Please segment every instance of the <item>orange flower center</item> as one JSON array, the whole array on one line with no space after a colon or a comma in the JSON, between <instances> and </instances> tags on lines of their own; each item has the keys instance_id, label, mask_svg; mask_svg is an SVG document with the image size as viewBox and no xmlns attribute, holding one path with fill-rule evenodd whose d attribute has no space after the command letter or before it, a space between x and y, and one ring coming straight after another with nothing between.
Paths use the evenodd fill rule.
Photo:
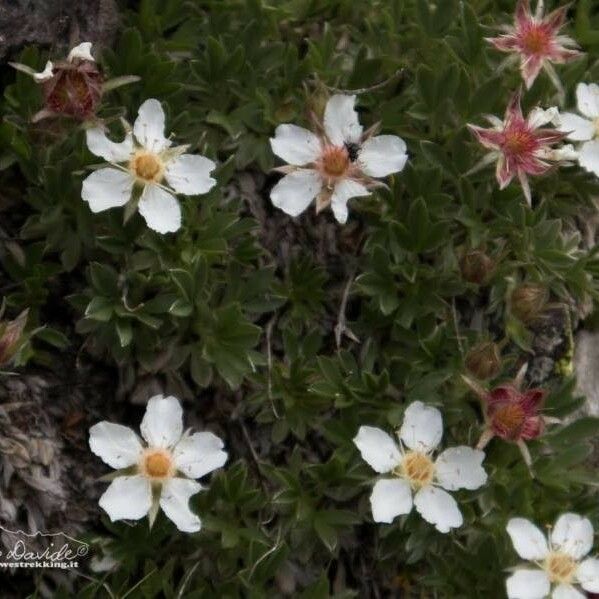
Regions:
<instances>
[{"instance_id":1,"label":"orange flower center","mask_svg":"<svg viewBox=\"0 0 599 599\"><path fill-rule=\"evenodd\" d=\"M517 404L510 404L497 409L493 416L493 421L494 425L504 431L509 435L517 434L524 422L525 418L525 414L523 408Z\"/></svg>"},{"instance_id":2,"label":"orange flower center","mask_svg":"<svg viewBox=\"0 0 599 599\"><path fill-rule=\"evenodd\" d=\"M130 164L130 170L134 173L136 177L144 182L159 182L162 178L164 171L164 165L159 156L150 152L138 152L133 157Z\"/></svg>"},{"instance_id":3,"label":"orange flower center","mask_svg":"<svg viewBox=\"0 0 599 599\"><path fill-rule=\"evenodd\" d=\"M513 156L519 156L531 152L534 148L536 144L536 140L528 131L519 129L519 130L506 132L504 144L504 152Z\"/></svg>"},{"instance_id":4,"label":"orange flower center","mask_svg":"<svg viewBox=\"0 0 599 599\"><path fill-rule=\"evenodd\" d=\"M173 469L173 463L170 453L165 450L151 450L146 453L142 459L142 471L147 477L154 478L165 478L171 474Z\"/></svg>"},{"instance_id":5,"label":"orange flower center","mask_svg":"<svg viewBox=\"0 0 599 599\"><path fill-rule=\"evenodd\" d=\"M329 146L324 151L322 157L322 167L325 174L331 177L341 177L346 171L350 163L350 157L347 149L343 146Z\"/></svg>"},{"instance_id":6,"label":"orange flower center","mask_svg":"<svg viewBox=\"0 0 599 599\"><path fill-rule=\"evenodd\" d=\"M549 40L546 31L539 27L531 27L524 35L522 41L522 45L525 51L530 54L541 54L546 52Z\"/></svg>"},{"instance_id":7,"label":"orange flower center","mask_svg":"<svg viewBox=\"0 0 599 599\"><path fill-rule=\"evenodd\" d=\"M567 584L571 582L577 569L577 563L573 558L565 554L557 552L550 553L545 562L545 569L549 576L551 582L559 584Z\"/></svg>"},{"instance_id":8,"label":"orange flower center","mask_svg":"<svg viewBox=\"0 0 599 599\"><path fill-rule=\"evenodd\" d=\"M394 473L407 479L414 488L420 488L431 483L433 479L435 469L434 464L430 458L426 454L415 451L410 451L405 454L401 463Z\"/></svg>"}]
</instances>

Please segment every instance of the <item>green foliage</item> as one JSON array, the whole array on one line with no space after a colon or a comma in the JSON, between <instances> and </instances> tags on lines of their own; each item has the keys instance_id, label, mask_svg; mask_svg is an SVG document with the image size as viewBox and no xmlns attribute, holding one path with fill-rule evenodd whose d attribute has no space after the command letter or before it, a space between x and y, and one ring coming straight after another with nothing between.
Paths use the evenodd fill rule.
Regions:
<instances>
[{"instance_id":1,"label":"green foliage","mask_svg":"<svg viewBox=\"0 0 599 599\"><path fill-rule=\"evenodd\" d=\"M480 407L461 381L464 354L483 337L502 343L503 369L497 380L511 379L518 363L531 357L534 328L512 318L506 300L517 281L541 282L550 290L552 302L575 314L598 299L599 259L583 241L576 218L591 211L598 181L577 167L559 169L532 182L534 203L530 210L516 184L499 192L491 167L466 175L483 155L465 125L480 124L485 113L502 115L509 96L522 85L516 67L497 72L503 58L482 39L511 18L512 3L499 0L372 0L146 0L121 6L123 27L113 48L99 48L100 63L108 76L138 75L141 80L105 95L99 115L111 124L122 115L132 121L141 102L153 96L161 101L176 141L217 161L217 186L207 195L182 199L183 227L176 235L158 236L135 214L125 222L119 209L93 215L80 197L81 181L98 161L86 148L83 128L68 120L29 122L42 103L38 86L25 74L3 69L0 176L11 210L0 230L0 261L5 272L3 292L11 314L30 307L31 326L49 325L31 341L30 363L51 366L53 353L78 351L118 370L121 393L135 393L138 379L149 378L188 401L185 407L222 435L231 460L191 502L205 524L199 535L182 535L161 514L150 532L145 521L132 526L98 519L91 551L115 558L118 569L75 579L78 597L100 597L107 587L117 597L245 597L290 596L314 599L380 596L470 598L504 598L505 569L519 563L504 529L508 518L519 515L545 526L566 510L584 514L599 526L599 509L591 451L599 423L590 417L550 426L548 434L530 444L535 478L531 477L516 447L496 439L489 445L485 462L490 481L483 489L457 493L465 525L444 536L414 513L389 525L373 523L368 498L375 477L351 441L362 423L391 430L400 425L406 405L416 399L438 406L444 415L446 445L476 444L483 424ZM309 111L322 112L328 89L370 88L357 97L362 123L402 137L408 145L409 164L370 197L351 200L348 226L337 226L328 212L292 220L273 209L267 196L275 180L269 139L278 123L308 124ZM581 0L573 11L573 32L588 54L585 58L558 68L571 106L578 81L597 81L598 19L590 1ZM547 381L546 414L567 419L581 406L572 378L553 371ZM460 274L461 254L482 247L498 264L485 286L467 283ZM542 74L524 98L525 107L555 104L552 82ZM47 50L28 47L18 59L38 70L45 63Z\"/></svg>"}]
</instances>

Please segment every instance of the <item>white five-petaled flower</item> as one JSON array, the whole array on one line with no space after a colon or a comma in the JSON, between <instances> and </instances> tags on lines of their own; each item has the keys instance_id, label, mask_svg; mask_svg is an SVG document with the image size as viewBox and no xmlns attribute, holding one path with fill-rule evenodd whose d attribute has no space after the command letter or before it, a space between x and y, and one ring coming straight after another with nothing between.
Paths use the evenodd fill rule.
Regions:
<instances>
[{"instance_id":1,"label":"white five-petaled flower","mask_svg":"<svg viewBox=\"0 0 599 599\"><path fill-rule=\"evenodd\" d=\"M343 224L347 221L348 213L347 203L350 198L369 195L372 188L381 184L374 180L402 170L407 160L406 145L401 138L391 135L373 136L374 130L364 132L354 108L356 96L334 95L328 100L324 114L324 121L317 134L298 126L290 124L279 125L270 141L273 152L290 165L276 169L287 175L272 188L270 196L273 204L291 216L299 216L316 197L316 212L330 205L337 221Z\"/></svg>"},{"instance_id":2,"label":"white five-petaled flower","mask_svg":"<svg viewBox=\"0 0 599 599\"><path fill-rule=\"evenodd\" d=\"M595 558L582 559L592 550L594 534L592 524L588 519L572 513L567 513L560 516L547 539L541 530L528 520L523 518L511 518L507 525L507 531L510 536L516 552L521 558L535 563L537 567L533 569L519 568L506 581L508 599L541 599L548 597L555 599L585 599L586 595L574 586L579 585L586 591L599 594L599 560Z\"/></svg>"},{"instance_id":3,"label":"white five-petaled flower","mask_svg":"<svg viewBox=\"0 0 599 599\"><path fill-rule=\"evenodd\" d=\"M579 112L582 116L568 112L557 115L554 121L559 130L567 134L567 138L573 141L582 142L578 151L578 163L585 169L599 176L599 85L580 83L576 87L577 107Z\"/></svg>"},{"instance_id":4,"label":"white five-petaled flower","mask_svg":"<svg viewBox=\"0 0 599 599\"><path fill-rule=\"evenodd\" d=\"M142 188L137 209L150 228L160 233L176 232L181 226L181 208L174 194L195 195L208 192L217 182L209 175L216 165L212 160L200 155L185 154L187 146L171 147L171 141L164 135L165 115L160 103L155 99L148 99L140 107L132 132L127 134L123 142L117 143L109 140L101 128L88 129L86 133L88 149L94 154L110 162L112 166L94 171L83 182L82 199L88 202L93 212L99 212L110 208L123 206L131 200L135 186ZM170 187L164 186L164 179Z\"/></svg>"},{"instance_id":5,"label":"white five-petaled flower","mask_svg":"<svg viewBox=\"0 0 599 599\"><path fill-rule=\"evenodd\" d=\"M151 525L160 507L172 522L183 532L198 532L201 527L201 520L189 508L189 498L202 489L202 485L195 480L224 465L227 459L222 440L211 432L184 433L182 408L177 398L158 395L150 399L140 427L142 437L148 443L145 448L135 432L125 426L103 421L91 427L89 443L92 452L110 466L120 471L99 500L99 504L107 513L112 521L124 519L137 520L149 515Z\"/></svg>"},{"instance_id":6,"label":"white five-petaled flower","mask_svg":"<svg viewBox=\"0 0 599 599\"><path fill-rule=\"evenodd\" d=\"M396 443L390 436L379 428L362 426L354 440L364 460L378 473L393 475L377 480L370 497L373 519L377 522L391 523L395 517L410 513L413 505L425 520L435 526L440 532L447 533L450 529L460 527L464 520L455 499L445 490L454 491L460 489L476 490L486 483L487 475L481 464L485 456L482 451L463 446L446 449L433 461L431 454L441 441L443 430L441 413L435 408L416 400L406 409L402 426L398 432L400 443Z\"/></svg>"}]
</instances>

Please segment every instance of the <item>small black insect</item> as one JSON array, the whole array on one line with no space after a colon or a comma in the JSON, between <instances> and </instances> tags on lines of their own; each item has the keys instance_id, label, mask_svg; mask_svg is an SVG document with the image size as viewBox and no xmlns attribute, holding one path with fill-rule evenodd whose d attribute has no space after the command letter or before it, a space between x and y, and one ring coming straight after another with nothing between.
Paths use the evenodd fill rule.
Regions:
<instances>
[{"instance_id":1,"label":"small black insect","mask_svg":"<svg viewBox=\"0 0 599 599\"><path fill-rule=\"evenodd\" d=\"M358 155L360 148L359 144L358 144L351 142L345 142L345 147L347 151L351 162L355 162L358 156Z\"/></svg>"}]
</instances>

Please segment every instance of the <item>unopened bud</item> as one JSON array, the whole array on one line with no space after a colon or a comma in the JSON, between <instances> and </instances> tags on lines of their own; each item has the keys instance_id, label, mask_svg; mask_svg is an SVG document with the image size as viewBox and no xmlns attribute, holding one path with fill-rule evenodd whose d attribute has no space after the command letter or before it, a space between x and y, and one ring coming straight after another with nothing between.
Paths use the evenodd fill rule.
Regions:
<instances>
[{"instance_id":1,"label":"unopened bud","mask_svg":"<svg viewBox=\"0 0 599 599\"><path fill-rule=\"evenodd\" d=\"M471 348L466 355L465 360L465 366L467 371L479 380L484 380L491 379L497 376L501 370L502 362L499 348L497 344L491 341L483 341Z\"/></svg>"},{"instance_id":2,"label":"unopened bud","mask_svg":"<svg viewBox=\"0 0 599 599\"><path fill-rule=\"evenodd\" d=\"M24 310L15 320L0 323L0 366L5 366L12 360L22 345L23 335L23 331L27 322L28 310Z\"/></svg>"},{"instance_id":3,"label":"unopened bud","mask_svg":"<svg viewBox=\"0 0 599 599\"><path fill-rule=\"evenodd\" d=\"M515 288L512 293L510 299L510 305L512 314L517 318L524 323L530 322L537 318L545 308L549 298L549 292L544 286L533 283L525 283Z\"/></svg>"},{"instance_id":4,"label":"unopened bud","mask_svg":"<svg viewBox=\"0 0 599 599\"><path fill-rule=\"evenodd\" d=\"M485 284L495 270L495 262L486 254L480 250L471 250L464 254L460 262L460 268L463 279L468 282L479 285Z\"/></svg>"},{"instance_id":5,"label":"unopened bud","mask_svg":"<svg viewBox=\"0 0 599 599\"><path fill-rule=\"evenodd\" d=\"M51 113L74 117L80 120L85 120L95 115L102 96L102 86L104 78L96 62L76 58L71 61L62 61L54 64L51 77L41 83L45 104L45 110Z\"/></svg>"}]
</instances>

